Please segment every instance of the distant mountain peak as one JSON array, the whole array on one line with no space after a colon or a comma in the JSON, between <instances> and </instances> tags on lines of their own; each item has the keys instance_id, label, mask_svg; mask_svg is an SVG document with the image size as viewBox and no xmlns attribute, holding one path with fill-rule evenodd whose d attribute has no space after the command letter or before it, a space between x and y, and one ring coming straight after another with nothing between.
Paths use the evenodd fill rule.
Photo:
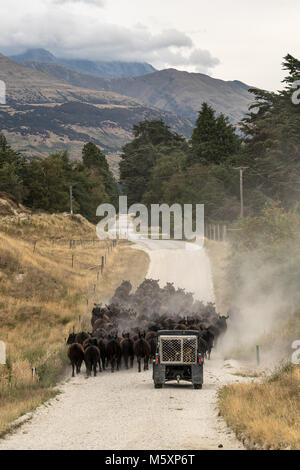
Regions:
<instances>
[{"instance_id":1,"label":"distant mountain peak","mask_svg":"<svg viewBox=\"0 0 300 470\"><path fill-rule=\"evenodd\" d=\"M25 61L37 61L50 63L56 61L55 57L52 53L45 49L41 48L37 48L33 49L29 49L22 54L12 56L9 58L17 62L21 63Z\"/></svg>"}]
</instances>

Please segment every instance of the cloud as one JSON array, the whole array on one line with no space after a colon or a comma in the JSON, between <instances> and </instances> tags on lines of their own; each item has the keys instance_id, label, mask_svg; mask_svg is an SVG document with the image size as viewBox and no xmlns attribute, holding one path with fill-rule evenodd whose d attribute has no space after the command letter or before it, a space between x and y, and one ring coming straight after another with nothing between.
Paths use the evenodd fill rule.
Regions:
<instances>
[{"instance_id":1,"label":"cloud","mask_svg":"<svg viewBox=\"0 0 300 470\"><path fill-rule=\"evenodd\" d=\"M169 66L182 68L187 67L194 67L195 72L208 73L210 69L214 67L220 63L219 59L215 57L207 50L197 48L193 48L190 52L185 53L181 51L177 52L168 49L160 53L158 57L154 60L160 63L161 67L164 64L169 64Z\"/></svg>"},{"instance_id":2,"label":"cloud","mask_svg":"<svg viewBox=\"0 0 300 470\"><path fill-rule=\"evenodd\" d=\"M104 0L52 0L52 2L57 4L76 3L84 3L94 5L101 7L103 7L105 3Z\"/></svg>"},{"instance_id":3,"label":"cloud","mask_svg":"<svg viewBox=\"0 0 300 470\"><path fill-rule=\"evenodd\" d=\"M192 67L196 71L207 73L220 62L209 51L196 48L190 36L175 28L164 29L155 33L143 24L139 23L131 28L103 21L103 16L95 15L92 7L85 8L83 1L75 0L49 0L42 4L34 0L32 7L22 12L18 11L16 15L11 15L11 10L0 6L0 15L3 20L0 32L1 53L12 54L23 52L26 48L45 48L59 57L99 60L112 60L148 62L158 68L181 67ZM69 8L67 3L78 2L78 8ZM103 5L103 1L91 0L84 1L90 4L96 2ZM64 4L61 8L57 8L57 2ZM11 0L12 4L17 0Z\"/></svg>"}]
</instances>

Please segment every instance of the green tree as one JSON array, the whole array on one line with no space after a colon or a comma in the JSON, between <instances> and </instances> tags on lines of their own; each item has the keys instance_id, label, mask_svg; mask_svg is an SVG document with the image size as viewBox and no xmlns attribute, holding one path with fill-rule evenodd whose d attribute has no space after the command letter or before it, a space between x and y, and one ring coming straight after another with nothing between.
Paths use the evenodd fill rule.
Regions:
<instances>
[{"instance_id":1,"label":"green tree","mask_svg":"<svg viewBox=\"0 0 300 470\"><path fill-rule=\"evenodd\" d=\"M50 212L61 212L69 210L69 186L71 178L72 166L69 160L66 152L62 153L55 153L44 159L37 158L29 162L26 169L26 182L27 194L24 203L34 209L41 209Z\"/></svg>"},{"instance_id":2,"label":"green tree","mask_svg":"<svg viewBox=\"0 0 300 470\"><path fill-rule=\"evenodd\" d=\"M24 195L24 185L23 181L26 162L25 158L17 152L13 150L11 146L9 145L5 136L0 135L0 190L8 193L15 197L20 203Z\"/></svg>"},{"instance_id":3,"label":"green tree","mask_svg":"<svg viewBox=\"0 0 300 470\"><path fill-rule=\"evenodd\" d=\"M109 202L117 205L118 190L116 181L109 167L106 157L94 143L90 142L85 144L82 151L82 160L84 167L88 169L90 177L94 185L99 184L99 201L96 207L103 202ZM93 194L98 193L94 188Z\"/></svg>"},{"instance_id":4,"label":"green tree","mask_svg":"<svg viewBox=\"0 0 300 470\"><path fill-rule=\"evenodd\" d=\"M143 200L143 196L147 189L151 176L152 171L158 160L163 156L171 152L175 149L179 149L188 148L184 138L175 133L170 130L169 126L166 126L162 120L158 120L148 121L146 120L133 127L134 137L133 141L124 146L120 164L120 181L122 185L123 193L127 195L129 204L140 202Z\"/></svg>"},{"instance_id":5,"label":"green tree","mask_svg":"<svg viewBox=\"0 0 300 470\"><path fill-rule=\"evenodd\" d=\"M234 127L229 122L228 118L221 114L217 117L213 108L204 102L199 112L195 127L191 139L191 150L188 162L189 166L195 163L208 164L218 164L226 162L227 159L239 152L241 143L240 138L236 135Z\"/></svg>"},{"instance_id":6,"label":"green tree","mask_svg":"<svg viewBox=\"0 0 300 470\"><path fill-rule=\"evenodd\" d=\"M299 206L300 187L300 105L293 104L291 97L295 90L292 86L295 80L299 79L300 73L300 61L288 54L284 59L283 68L288 71L288 75L283 81L286 85L284 89L276 93L258 89L250 90L256 99L250 108L247 116L243 121L242 129L245 135L244 155L249 167L247 182L249 190L253 188L263 194L267 199L279 202L284 208L289 209Z\"/></svg>"}]
</instances>

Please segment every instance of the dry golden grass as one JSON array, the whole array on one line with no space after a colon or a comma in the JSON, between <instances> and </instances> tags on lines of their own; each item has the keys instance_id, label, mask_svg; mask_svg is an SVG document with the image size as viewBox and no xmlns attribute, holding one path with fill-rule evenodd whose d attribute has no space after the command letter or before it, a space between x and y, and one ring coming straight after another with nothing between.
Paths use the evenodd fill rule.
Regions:
<instances>
[{"instance_id":1,"label":"dry golden grass","mask_svg":"<svg viewBox=\"0 0 300 470\"><path fill-rule=\"evenodd\" d=\"M244 435L248 438L251 447L256 444L265 449L300 449L300 366L287 365L280 370L275 372L269 379L265 379L262 383L236 384L223 387L219 393L219 404L221 412L229 426L233 428L238 436Z\"/></svg>"},{"instance_id":2,"label":"dry golden grass","mask_svg":"<svg viewBox=\"0 0 300 470\"><path fill-rule=\"evenodd\" d=\"M222 314L227 314L229 306L229 283L227 271L228 259L230 255L230 247L228 243L223 242L219 242L205 239L205 245L210 259L211 265L212 274L215 297L216 307L218 312Z\"/></svg>"},{"instance_id":3,"label":"dry golden grass","mask_svg":"<svg viewBox=\"0 0 300 470\"><path fill-rule=\"evenodd\" d=\"M119 243L115 249L111 250L111 242L96 240L95 227L80 216L71 218L63 215L37 215L26 221L0 225L0 337L7 345L7 366L0 366L0 434L6 429L9 423L21 414L35 407L49 396L49 392L58 379L63 367L67 363L65 339L73 329L90 328L90 316L93 302L106 303L122 280L129 279L135 287L143 280L147 271L149 259L144 252L133 249L126 243ZM107 257L103 276L100 272L102 256ZM70 249L69 239L78 240L75 248ZM36 367L37 375L32 379L32 367ZM38 241L34 250L34 239ZM94 240L89 242L79 240Z\"/></svg>"}]
</instances>

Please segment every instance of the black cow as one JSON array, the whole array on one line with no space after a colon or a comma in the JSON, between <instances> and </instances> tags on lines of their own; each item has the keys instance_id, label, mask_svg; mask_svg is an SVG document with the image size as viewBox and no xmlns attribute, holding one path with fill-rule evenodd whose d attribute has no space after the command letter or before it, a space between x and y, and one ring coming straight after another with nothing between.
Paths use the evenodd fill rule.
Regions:
<instances>
[{"instance_id":1,"label":"black cow","mask_svg":"<svg viewBox=\"0 0 300 470\"><path fill-rule=\"evenodd\" d=\"M150 344L146 341L145 337L145 333L144 331L142 335L140 331L138 334L138 339L135 341L134 346L134 352L137 358L138 366L138 372L141 372L141 360L143 357L144 361L144 370L148 370L148 364L151 352Z\"/></svg>"},{"instance_id":2,"label":"black cow","mask_svg":"<svg viewBox=\"0 0 300 470\"><path fill-rule=\"evenodd\" d=\"M95 377L97 374L97 364L99 364L99 369L101 373L101 371L100 352L97 346L93 345L87 345L87 346L84 353L84 359L86 367L87 376L89 377L93 369Z\"/></svg>"},{"instance_id":3,"label":"black cow","mask_svg":"<svg viewBox=\"0 0 300 470\"><path fill-rule=\"evenodd\" d=\"M82 345L77 343L74 343L70 345L68 349L67 354L71 362L72 368L72 377L76 376L75 375L75 367L76 369L76 373L79 374L80 372L82 363L84 359L84 350Z\"/></svg>"},{"instance_id":4,"label":"black cow","mask_svg":"<svg viewBox=\"0 0 300 470\"><path fill-rule=\"evenodd\" d=\"M119 340L117 334L113 336L109 335L108 337L108 341L106 347L106 353L108 361L111 365L111 371L113 374L116 365L117 370L118 372L120 364L121 358L121 348Z\"/></svg>"},{"instance_id":5,"label":"black cow","mask_svg":"<svg viewBox=\"0 0 300 470\"><path fill-rule=\"evenodd\" d=\"M129 369L128 362L130 358L130 365L131 369L133 367L134 357L133 342L131 338L129 333L123 333L122 336L123 338L120 343L121 347L122 354L124 361L126 369Z\"/></svg>"}]
</instances>

